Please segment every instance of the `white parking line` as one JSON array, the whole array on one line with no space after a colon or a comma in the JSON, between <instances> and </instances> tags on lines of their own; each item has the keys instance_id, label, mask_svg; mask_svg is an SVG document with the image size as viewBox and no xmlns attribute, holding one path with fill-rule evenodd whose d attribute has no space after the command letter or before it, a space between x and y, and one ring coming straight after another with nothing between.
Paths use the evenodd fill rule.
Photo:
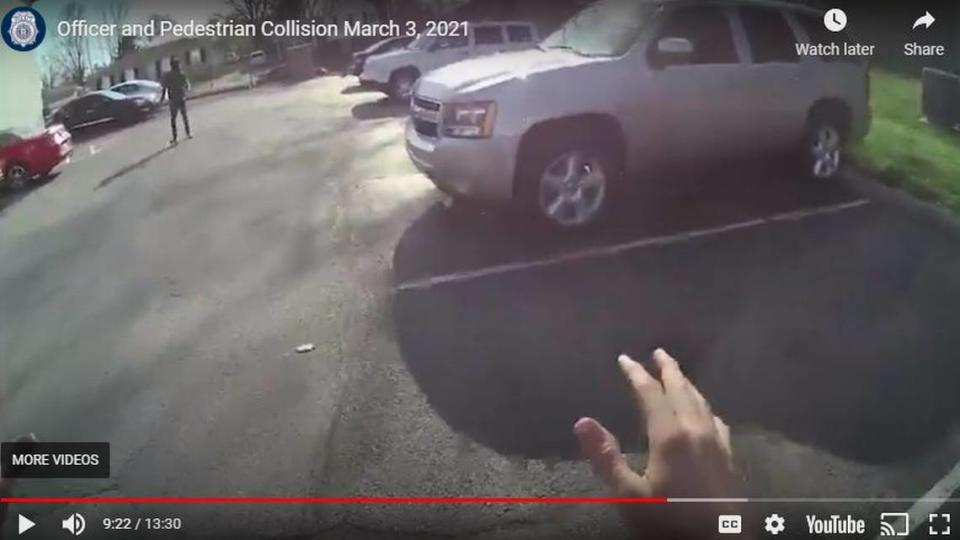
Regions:
<instances>
[{"instance_id":1,"label":"white parking line","mask_svg":"<svg viewBox=\"0 0 960 540\"><path fill-rule=\"evenodd\" d=\"M696 239L759 226L770 223L801 220L815 216L835 213L867 205L869 201L861 199L852 202L783 213L717 227L678 233L670 235L640 239L622 243L585 249L542 259L494 265L474 270L465 271L431 277L399 284L394 287L394 292L423 289L445 284L463 282L485 277L556 265L570 262L619 254L630 250L681 243Z\"/></svg>"},{"instance_id":2,"label":"white parking line","mask_svg":"<svg viewBox=\"0 0 960 540\"><path fill-rule=\"evenodd\" d=\"M942 505L950 501L949 497L960 488L960 462L958 462L949 473L940 480L908 510L910 530L911 534L928 521L930 514L934 514Z\"/></svg>"}]
</instances>

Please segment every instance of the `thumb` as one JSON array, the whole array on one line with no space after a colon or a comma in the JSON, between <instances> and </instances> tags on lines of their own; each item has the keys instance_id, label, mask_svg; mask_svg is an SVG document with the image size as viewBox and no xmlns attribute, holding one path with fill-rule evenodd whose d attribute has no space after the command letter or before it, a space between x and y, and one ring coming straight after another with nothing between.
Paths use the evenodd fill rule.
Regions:
<instances>
[{"instance_id":1,"label":"thumb","mask_svg":"<svg viewBox=\"0 0 960 540\"><path fill-rule=\"evenodd\" d=\"M645 481L630 468L615 436L596 420L591 418L582 418L574 424L574 433L578 439L582 455L591 462L594 471L614 493L619 495L628 492L631 496L648 497Z\"/></svg>"}]
</instances>

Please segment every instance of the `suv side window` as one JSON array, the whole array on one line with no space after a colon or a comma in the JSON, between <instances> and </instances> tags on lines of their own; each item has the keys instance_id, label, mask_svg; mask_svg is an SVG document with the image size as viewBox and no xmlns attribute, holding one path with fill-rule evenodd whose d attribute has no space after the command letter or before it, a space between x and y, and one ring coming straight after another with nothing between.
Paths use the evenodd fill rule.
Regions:
<instances>
[{"instance_id":1,"label":"suv side window","mask_svg":"<svg viewBox=\"0 0 960 540\"><path fill-rule=\"evenodd\" d=\"M810 43L827 45L833 43L837 43L842 46L845 42L849 43L853 41L845 29L836 33L826 30L821 17L802 13L795 13L795 18L807 35ZM836 60L859 61L856 57L832 56L821 56L819 60L828 62Z\"/></svg>"},{"instance_id":2,"label":"suv side window","mask_svg":"<svg viewBox=\"0 0 960 540\"><path fill-rule=\"evenodd\" d=\"M474 29L476 45L495 45L504 43L502 27L498 26L475 26Z\"/></svg>"},{"instance_id":3,"label":"suv side window","mask_svg":"<svg viewBox=\"0 0 960 540\"><path fill-rule=\"evenodd\" d=\"M437 37L432 47L432 49L438 50L456 48L467 47L469 43L468 37L463 35L456 35L454 36L443 36Z\"/></svg>"},{"instance_id":4,"label":"suv side window","mask_svg":"<svg viewBox=\"0 0 960 540\"><path fill-rule=\"evenodd\" d=\"M665 38L683 38L689 40L693 47L693 53L688 64L700 65L707 64L735 64L739 62L733 37L729 19L722 7L709 5L678 7L669 14L656 39L652 42L649 57L653 64L662 66L671 63L665 58L661 58L657 48L659 40Z\"/></svg>"},{"instance_id":5,"label":"suv side window","mask_svg":"<svg viewBox=\"0 0 960 540\"><path fill-rule=\"evenodd\" d=\"M532 42L533 40L532 32L530 28L526 26L516 25L510 25L506 27L508 39L511 43L523 43Z\"/></svg>"},{"instance_id":6,"label":"suv side window","mask_svg":"<svg viewBox=\"0 0 960 540\"><path fill-rule=\"evenodd\" d=\"M739 11L746 35L752 54L753 63L798 62L798 55L796 49L796 36L781 12L775 9L756 7L740 7Z\"/></svg>"}]
</instances>

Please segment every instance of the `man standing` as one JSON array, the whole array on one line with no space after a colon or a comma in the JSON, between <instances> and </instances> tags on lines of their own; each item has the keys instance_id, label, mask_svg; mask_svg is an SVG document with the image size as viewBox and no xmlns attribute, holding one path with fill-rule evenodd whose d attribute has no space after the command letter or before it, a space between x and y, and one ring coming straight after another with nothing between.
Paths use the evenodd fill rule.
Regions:
<instances>
[{"instance_id":1,"label":"man standing","mask_svg":"<svg viewBox=\"0 0 960 540\"><path fill-rule=\"evenodd\" d=\"M182 116L185 131L188 139L192 139L187 113L185 99L187 90L189 89L189 83L180 69L180 62L176 59L171 59L171 70L164 75L162 83L163 87L163 93L160 99L168 98L171 117L171 124L172 138L170 142L171 146L177 144L177 127L176 120L178 111Z\"/></svg>"}]
</instances>

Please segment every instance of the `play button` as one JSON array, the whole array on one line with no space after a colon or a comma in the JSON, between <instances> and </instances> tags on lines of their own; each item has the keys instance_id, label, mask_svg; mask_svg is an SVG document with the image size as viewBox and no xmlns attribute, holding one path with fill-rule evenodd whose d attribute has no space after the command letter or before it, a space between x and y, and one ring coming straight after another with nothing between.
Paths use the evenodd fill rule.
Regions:
<instances>
[{"instance_id":1,"label":"play button","mask_svg":"<svg viewBox=\"0 0 960 540\"><path fill-rule=\"evenodd\" d=\"M18 523L18 534L22 535L25 532L29 530L35 526L34 522L20 513Z\"/></svg>"}]
</instances>

